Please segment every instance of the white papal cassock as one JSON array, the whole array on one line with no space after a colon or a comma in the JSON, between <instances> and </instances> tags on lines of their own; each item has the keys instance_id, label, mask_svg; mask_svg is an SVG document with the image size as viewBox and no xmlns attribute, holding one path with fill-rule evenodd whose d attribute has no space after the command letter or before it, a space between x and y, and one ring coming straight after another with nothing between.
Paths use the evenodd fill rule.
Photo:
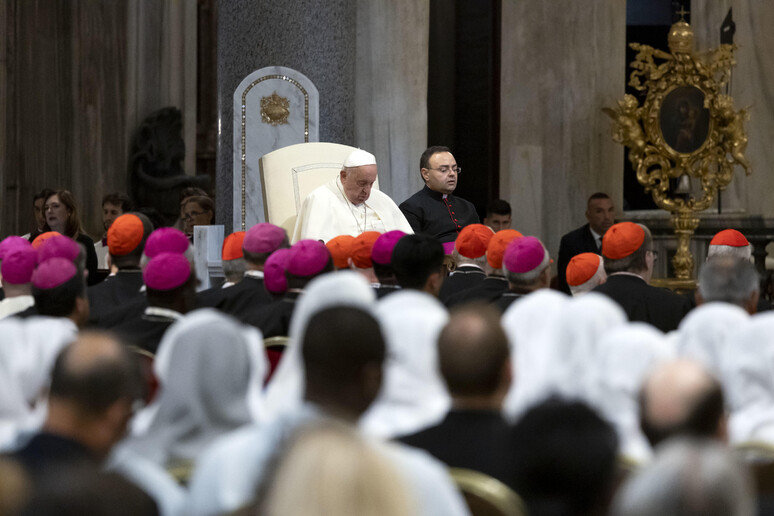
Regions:
<instances>
[{"instance_id":1,"label":"white papal cassock","mask_svg":"<svg viewBox=\"0 0 774 516\"><path fill-rule=\"evenodd\" d=\"M336 178L312 191L304 200L293 231L292 244L304 238L327 241L339 235L349 235L356 236L365 231L373 231L384 232L394 230L401 230L408 234L413 233L412 228L398 207L389 196L380 191L372 189L368 200L356 206L345 198L339 175Z\"/></svg>"}]
</instances>

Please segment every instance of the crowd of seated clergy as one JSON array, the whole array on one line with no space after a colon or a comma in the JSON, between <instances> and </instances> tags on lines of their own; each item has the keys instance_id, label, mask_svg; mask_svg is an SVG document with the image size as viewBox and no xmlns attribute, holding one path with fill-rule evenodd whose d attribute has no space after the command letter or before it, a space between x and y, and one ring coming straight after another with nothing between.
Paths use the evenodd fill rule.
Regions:
<instances>
[{"instance_id":1,"label":"crowd of seated clergy","mask_svg":"<svg viewBox=\"0 0 774 516\"><path fill-rule=\"evenodd\" d=\"M656 258L649 229L641 224L614 221L609 197L598 193L590 197L586 225L562 238L560 285L552 276L552 255L538 235L522 235L506 201L491 202L481 223L471 204L453 194L462 170L447 147L430 147L419 161L424 188L398 206L384 194L372 199L377 171L374 156L360 149L346 159L340 175L309 201L295 236L266 221L226 236L222 249L225 283L198 292L190 228L213 222L213 201L196 190L181 198L181 227L157 227L147 212L133 211L128 199L116 194L103 200L105 236L95 245L83 232L74 200L67 190L45 190L35 197L36 229L24 237L9 236L0 241L0 514L255 515L318 514L474 516L478 513L457 473L476 472L511 496L507 513L537 516L590 515L772 515L772 490L764 480L774 467L774 319L760 293L760 283L745 236L730 228L715 236L691 297L650 285ZM343 218L336 232L316 235L315 211L336 205ZM104 246L111 272L102 282L93 281L93 255Z\"/></svg>"}]
</instances>

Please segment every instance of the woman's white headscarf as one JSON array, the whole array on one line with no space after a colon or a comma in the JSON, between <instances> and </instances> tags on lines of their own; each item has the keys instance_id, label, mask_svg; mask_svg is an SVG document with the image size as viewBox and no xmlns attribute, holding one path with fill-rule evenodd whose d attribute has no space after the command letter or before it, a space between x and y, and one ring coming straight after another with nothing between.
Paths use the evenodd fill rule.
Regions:
<instances>
[{"instance_id":1,"label":"woman's white headscarf","mask_svg":"<svg viewBox=\"0 0 774 516\"><path fill-rule=\"evenodd\" d=\"M360 425L366 433L385 438L390 438L411 434L439 422L449 410L451 399L439 371L437 345L438 336L448 321L448 312L438 300L426 293L415 290L402 290L385 297L376 306L376 316L379 321L386 340L387 350L384 379L379 395L367 412L363 415Z\"/></svg>"},{"instance_id":2,"label":"woman's white headscarf","mask_svg":"<svg viewBox=\"0 0 774 516\"><path fill-rule=\"evenodd\" d=\"M728 303L718 302L712 302L700 306L689 312L680 324L676 333L670 334L670 339L677 343L678 355L695 360L701 364L719 379L723 378L723 353L729 339L742 327L749 321L750 315L740 307Z\"/></svg>"},{"instance_id":3,"label":"woman's white headscarf","mask_svg":"<svg viewBox=\"0 0 774 516\"><path fill-rule=\"evenodd\" d=\"M0 448L12 444L18 432L37 428L44 421L46 401L39 398L49 383L51 371L56 358L61 350L76 339L78 330L75 324L68 318L38 316L25 319L10 317L0 321Z\"/></svg>"},{"instance_id":4,"label":"woman's white headscarf","mask_svg":"<svg viewBox=\"0 0 774 516\"><path fill-rule=\"evenodd\" d=\"M323 275L310 282L304 293L297 302L290 324L289 341L276 371L266 389L264 406L269 420L273 420L282 414L292 412L298 409L303 399L305 384L304 368L301 353L301 348L307 323L318 311L335 306L351 306L370 311L375 301L375 294L371 286L361 274L353 271L340 271Z\"/></svg>"},{"instance_id":5,"label":"woman's white headscarf","mask_svg":"<svg viewBox=\"0 0 774 516\"><path fill-rule=\"evenodd\" d=\"M267 368L262 338L257 329L239 323L230 317L212 309L201 309L188 314L171 326L162 338L154 364L154 369L160 384L160 390L156 399L138 415L133 431L135 436L126 443L129 448L156 463L163 465L175 460L195 460L199 454L214 438L248 423L260 421L262 416L261 396L262 384Z\"/></svg>"},{"instance_id":6,"label":"woman's white headscarf","mask_svg":"<svg viewBox=\"0 0 774 516\"><path fill-rule=\"evenodd\" d=\"M621 454L640 463L651 457L651 447L640 430L639 417L639 392L646 375L659 364L675 357L677 352L667 341L664 334L650 325L636 322L628 325L617 327L606 333L599 341L597 357L593 368L596 373L592 388L590 403L600 411L601 415L614 425L619 435Z\"/></svg>"},{"instance_id":7,"label":"woman's white headscarf","mask_svg":"<svg viewBox=\"0 0 774 516\"><path fill-rule=\"evenodd\" d=\"M571 298L546 290L533 293L514 303L504 314L503 325L514 349L515 371L514 384L506 399L505 412L507 417L514 418L533 404L553 395L588 400L591 393L591 385L599 341L606 332L627 322L626 314L615 302L604 296L593 292L575 298ZM525 332L517 329L525 324L537 331ZM540 330L534 327L541 324Z\"/></svg>"},{"instance_id":8,"label":"woman's white headscarf","mask_svg":"<svg viewBox=\"0 0 774 516\"><path fill-rule=\"evenodd\" d=\"M722 381L726 398L726 402L730 409L729 428L730 441L734 444L747 441L763 441L774 445L774 313L768 312L751 317L746 325L735 328L733 333L729 336L722 358L724 363Z\"/></svg>"}]
</instances>

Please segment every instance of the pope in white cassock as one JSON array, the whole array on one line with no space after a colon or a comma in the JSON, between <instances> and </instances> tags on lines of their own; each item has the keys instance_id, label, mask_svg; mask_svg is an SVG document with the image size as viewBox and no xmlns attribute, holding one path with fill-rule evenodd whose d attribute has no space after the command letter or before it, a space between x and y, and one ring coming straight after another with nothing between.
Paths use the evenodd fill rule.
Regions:
<instances>
[{"instance_id":1,"label":"pope in white cassock","mask_svg":"<svg viewBox=\"0 0 774 516\"><path fill-rule=\"evenodd\" d=\"M377 231L382 233L393 230L400 230L408 234L414 233L412 228L398 207L389 196L380 191L371 189L377 178L377 168L374 155L362 150L357 149L348 156L339 175L334 179L311 192L304 200L293 231L292 243L305 238L326 241L340 235L349 235L356 236L366 231Z\"/></svg>"}]
</instances>

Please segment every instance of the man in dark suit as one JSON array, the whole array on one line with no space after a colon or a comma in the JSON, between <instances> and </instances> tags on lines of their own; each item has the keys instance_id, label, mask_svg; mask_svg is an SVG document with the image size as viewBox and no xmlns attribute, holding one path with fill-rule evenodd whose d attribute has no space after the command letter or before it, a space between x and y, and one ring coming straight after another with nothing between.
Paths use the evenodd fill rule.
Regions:
<instances>
[{"instance_id":1,"label":"man in dark suit","mask_svg":"<svg viewBox=\"0 0 774 516\"><path fill-rule=\"evenodd\" d=\"M453 407L442 422L435 426L401 438L402 442L425 450L449 466L472 469L489 475L511 485L514 468L510 450L510 428L501 415L502 403L511 384L512 376L507 338L499 322L499 313L490 306L467 306L453 311L449 321L438 337L439 367L453 400Z\"/></svg>"},{"instance_id":2,"label":"man in dark suit","mask_svg":"<svg viewBox=\"0 0 774 516\"><path fill-rule=\"evenodd\" d=\"M677 329L679 323L691 308L689 299L674 293L667 289L658 288L649 285L653 270L655 255L652 249L652 236L646 226L629 222L624 222L613 225L606 233L603 240L602 251L605 261L605 269L608 275L607 281L592 290L608 296L618 303L624 309L630 321L640 321L648 323L665 332Z\"/></svg>"},{"instance_id":3,"label":"man in dark suit","mask_svg":"<svg viewBox=\"0 0 774 516\"><path fill-rule=\"evenodd\" d=\"M112 264L119 269L116 274L93 286L89 287L87 291L90 305L90 323L96 326L105 327L106 315L113 310L121 309L125 304L143 298L141 290L143 285L142 272L140 268L140 261L145 247L145 243L153 228L151 222L145 215L138 213L125 213L114 220L107 232L107 244Z\"/></svg>"},{"instance_id":4,"label":"man in dark suit","mask_svg":"<svg viewBox=\"0 0 774 516\"><path fill-rule=\"evenodd\" d=\"M424 233L434 237L442 243L454 241L461 229L470 224L479 223L479 218L474 205L468 201L453 195L461 170L449 148L441 146L433 146L424 151L420 159L420 172L425 185L421 190L400 204L400 208L415 233Z\"/></svg>"},{"instance_id":5,"label":"man in dark suit","mask_svg":"<svg viewBox=\"0 0 774 516\"><path fill-rule=\"evenodd\" d=\"M598 192L591 195L588 200L586 214L587 224L564 235L561 240L558 255L557 266L559 289L567 294L571 293L566 280L566 268L572 258L579 254L587 252L600 254L602 237L605 233L615 222L615 207L610 197L606 193Z\"/></svg>"},{"instance_id":6,"label":"man in dark suit","mask_svg":"<svg viewBox=\"0 0 774 516\"><path fill-rule=\"evenodd\" d=\"M471 224L461 231L455 242L455 246L452 256L458 266L444 282L440 292L439 298L444 303L454 294L477 285L487 277L485 272L487 247L494 234L490 228L482 224Z\"/></svg>"}]
</instances>

